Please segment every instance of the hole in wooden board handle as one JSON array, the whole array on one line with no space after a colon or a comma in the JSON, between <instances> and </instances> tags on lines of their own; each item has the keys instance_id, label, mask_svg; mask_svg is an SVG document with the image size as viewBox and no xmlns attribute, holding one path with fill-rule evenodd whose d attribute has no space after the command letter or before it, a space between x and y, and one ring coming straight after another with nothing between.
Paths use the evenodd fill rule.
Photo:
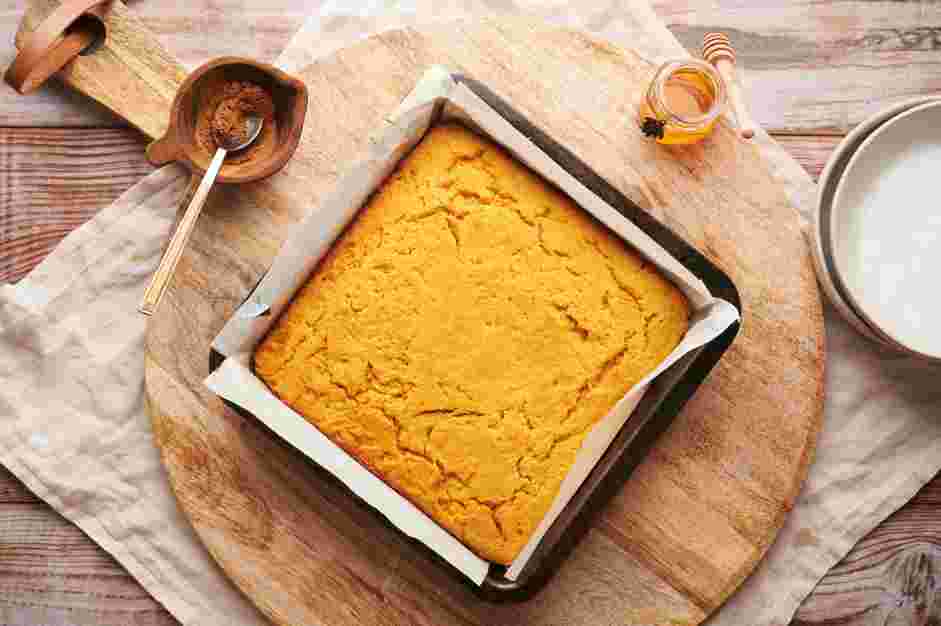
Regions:
<instances>
[{"instance_id":1,"label":"hole in wooden board handle","mask_svg":"<svg viewBox=\"0 0 941 626\"><path fill-rule=\"evenodd\" d=\"M25 94L33 91L99 39L104 27L103 16L111 0L65 0L28 36L18 54L4 76L5 81L20 93ZM100 22L101 28L100 33L93 29L77 29L72 32L67 30L84 16L88 16Z\"/></svg>"}]
</instances>

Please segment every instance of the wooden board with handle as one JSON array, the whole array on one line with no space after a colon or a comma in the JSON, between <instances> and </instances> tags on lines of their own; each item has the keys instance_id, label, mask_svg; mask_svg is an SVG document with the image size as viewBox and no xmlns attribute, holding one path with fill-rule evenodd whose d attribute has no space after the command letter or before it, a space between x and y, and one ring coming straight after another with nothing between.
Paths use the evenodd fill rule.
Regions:
<instances>
[{"instance_id":1,"label":"wooden board with handle","mask_svg":"<svg viewBox=\"0 0 941 626\"><path fill-rule=\"evenodd\" d=\"M92 98L135 126L151 139L164 136L169 120L169 109L178 88L186 76L186 70L149 33L139 18L119 0L110 4L104 20L107 32L106 39L94 53L81 56L64 68L57 76L59 80ZM39 24L58 3L54 0L31 0L16 39L17 47L22 47L23 38Z\"/></svg>"},{"instance_id":2,"label":"wooden board with handle","mask_svg":"<svg viewBox=\"0 0 941 626\"><path fill-rule=\"evenodd\" d=\"M213 196L148 334L147 389L156 437L181 506L214 557L233 580L277 623L560 624L697 624L718 607L750 573L776 535L807 471L821 420L823 343L819 296L795 216L752 145L739 141L725 125L705 145L671 151L643 140L632 122L633 105L652 67L634 53L603 44L575 32L508 19L385 33L301 70L311 92L311 106L301 148L286 170L269 181L239 188L220 188ZM643 465L610 504L546 590L529 603L496 607L485 604L358 505L299 455L252 422L234 414L203 388L210 340L267 267L292 223L317 204L428 65L441 62L474 76L502 95L634 200L687 238L735 279L744 299L744 326L737 343ZM130 109L131 123L145 127ZM82 77L69 83L83 90Z\"/></svg>"}]
</instances>

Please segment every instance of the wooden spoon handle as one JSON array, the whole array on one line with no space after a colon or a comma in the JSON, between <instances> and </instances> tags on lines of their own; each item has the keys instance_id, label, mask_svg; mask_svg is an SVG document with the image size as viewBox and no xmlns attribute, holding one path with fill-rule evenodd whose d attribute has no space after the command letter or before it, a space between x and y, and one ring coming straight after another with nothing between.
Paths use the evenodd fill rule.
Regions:
<instances>
[{"instance_id":1,"label":"wooden spoon handle","mask_svg":"<svg viewBox=\"0 0 941 626\"><path fill-rule=\"evenodd\" d=\"M751 117L743 98L741 84L733 63L728 59L721 59L715 62L715 66L725 81L728 93L729 102L736 116L741 136L746 139L754 137L757 126Z\"/></svg>"},{"instance_id":2,"label":"wooden spoon handle","mask_svg":"<svg viewBox=\"0 0 941 626\"><path fill-rule=\"evenodd\" d=\"M193 230L211 189L219 173L227 153L224 149L218 149L207 171L195 193L168 246L149 286L145 292L139 311L148 316L153 315L157 309Z\"/></svg>"}]
</instances>

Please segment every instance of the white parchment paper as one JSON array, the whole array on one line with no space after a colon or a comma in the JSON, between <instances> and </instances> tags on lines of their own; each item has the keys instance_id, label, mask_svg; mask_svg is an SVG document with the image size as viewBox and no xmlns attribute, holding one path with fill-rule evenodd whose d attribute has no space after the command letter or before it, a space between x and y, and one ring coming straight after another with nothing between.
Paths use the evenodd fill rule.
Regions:
<instances>
[{"instance_id":1,"label":"white parchment paper","mask_svg":"<svg viewBox=\"0 0 941 626\"><path fill-rule=\"evenodd\" d=\"M165 242L185 179L180 169L168 168L148 177L70 236L23 281L0 289L0 464L116 558L156 598L185 626L261 625L268 623L217 569L180 512L167 484L143 406L143 320L135 311ZM941 368L883 351L861 338L828 307L826 415L815 462L800 497L770 553L742 587L710 621L710 626L785 626L823 575L863 536L905 502L941 469ZM578 29L636 51L653 63L686 54L644 0L447 0L381 1L309 0L311 16L278 63L293 70L379 30L436 19L485 15L493 11L515 11ZM766 164L788 191L797 219L809 217L816 189L806 172L763 132L756 137ZM90 624L76 611L52 605L28 608L0 602L0 623L21 626L40 624ZM902 592L873 579L879 601L867 614L880 625L898 609ZM653 622L625 616L624 625L653 626ZM712 13L705 12L701 26L712 25Z\"/></svg>"},{"instance_id":2,"label":"white parchment paper","mask_svg":"<svg viewBox=\"0 0 941 626\"><path fill-rule=\"evenodd\" d=\"M521 161L555 185L639 251L677 284L690 299L694 313L690 329L680 344L666 360L628 392L586 438L552 506L505 575L515 581L551 525L587 477L642 398L651 381L688 353L714 340L739 319L738 311L729 303L713 298L703 283L647 235L576 180L464 85L455 82L444 67L431 67L394 114L387 119L387 126L364 159L353 165L319 207L314 208L284 244L273 265L243 306L237 309L213 343L215 348L228 359L205 382L213 392L249 411L311 459L327 469L406 534L420 540L480 586L486 577L490 566L400 494L383 482L281 401L251 370L251 356L256 346L367 199L434 123L456 119L502 145Z\"/></svg>"}]
</instances>

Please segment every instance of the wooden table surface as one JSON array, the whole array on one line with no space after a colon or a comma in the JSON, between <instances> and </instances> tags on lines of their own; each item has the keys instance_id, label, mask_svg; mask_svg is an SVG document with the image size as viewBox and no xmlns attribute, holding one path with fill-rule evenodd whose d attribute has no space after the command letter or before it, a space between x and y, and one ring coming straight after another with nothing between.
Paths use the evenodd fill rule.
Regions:
<instances>
[{"instance_id":1,"label":"wooden table surface","mask_svg":"<svg viewBox=\"0 0 941 626\"><path fill-rule=\"evenodd\" d=\"M706 30L723 30L732 37L745 68L754 117L816 178L839 139L869 113L906 97L941 92L941 1L918 0L653 0L655 10L684 44L694 51ZM142 138L103 111L55 86L27 98L18 96L4 85L0 89L0 281L16 281L38 263L63 237L149 172ZM5 470L0 468L0 624L159 625L176 623L118 564L74 527L33 496ZM941 550L941 475L904 508L867 536L821 583L799 612L793 624L941 626ZM176 56L191 66L213 56L235 53L273 60L319 2L306 0L139 0L129 2ZM12 57L12 37L25 6L22 0L0 0L0 65L5 67Z\"/></svg>"}]
</instances>

